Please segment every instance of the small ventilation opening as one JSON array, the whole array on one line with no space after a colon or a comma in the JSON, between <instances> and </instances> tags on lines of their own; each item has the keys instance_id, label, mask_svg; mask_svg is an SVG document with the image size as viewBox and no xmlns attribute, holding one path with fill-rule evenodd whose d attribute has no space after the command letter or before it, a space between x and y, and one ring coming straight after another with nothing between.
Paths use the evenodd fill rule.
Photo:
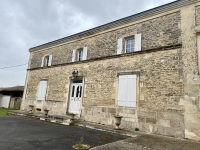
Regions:
<instances>
[{"instance_id":1,"label":"small ventilation opening","mask_svg":"<svg viewBox=\"0 0 200 150\"><path fill-rule=\"evenodd\" d=\"M35 109L38 111L41 111L41 109L39 108Z\"/></svg>"}]
</instances>

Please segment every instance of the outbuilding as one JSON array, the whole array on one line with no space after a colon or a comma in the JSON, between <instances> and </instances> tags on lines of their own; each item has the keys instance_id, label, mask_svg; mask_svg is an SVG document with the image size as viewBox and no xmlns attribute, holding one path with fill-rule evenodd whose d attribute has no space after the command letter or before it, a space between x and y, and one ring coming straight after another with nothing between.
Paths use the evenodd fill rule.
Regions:
<instances>
[{"instance_id":1,"label":"outbuilding","mask_svg":"<svg viewBox=\"0 0 200 150\"><path fill-rule=\"evenodd\" d=\"M13 86L15 87L0 88L0 107L5 108L11 108L20 109L21 101L23 95L24 87L25 86Z\"/></svg>"}]
</instances>

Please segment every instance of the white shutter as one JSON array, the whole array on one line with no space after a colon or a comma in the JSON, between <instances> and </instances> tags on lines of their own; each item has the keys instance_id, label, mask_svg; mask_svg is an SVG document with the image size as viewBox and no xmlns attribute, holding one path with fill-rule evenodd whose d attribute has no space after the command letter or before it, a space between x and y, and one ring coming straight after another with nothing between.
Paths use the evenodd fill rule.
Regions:
<instances>
[{"instance_id":1,"label":"white shutter","mask_svg":"<svg viewBox=\"0 0 200 150\"><path fill-rule=\"evenodd\" d=\"M38 91L38 96L37 100L45 100L46 92L47 85L47 81L40 81Z\"/></svg>"},{"instance_id":2,"label":"white shutter","mask_svg":"<svg viewBox=\"0 0 200 150\"><path fill-rule=\"evenodd\" d=\"M135 37L135 50L133 51L141 51L141 38L142 38L141 34L136 34Z\"/></svg>"},{"instance_id":3,"label":"white shutter","mask_svg":"<svg viewBox=\"0 0 200 150\"><path fill-rule=\"evenodd\" d=\"M83 60L86 60L87 58L87 47L84 47L83 50Z\"/></svg>"},{"instance_id":4,"label":"white shutter","mask_svg":"<svg viewBox=\"0 0 200 150\"><path fill-rule=\"evenodd\" d=\"M118 106L132 107L136 107L136 75L125 75L123 76L119 76L119 80L118 93L118 97L117 102L118 100Z\"/></svg>"},{"instance_id":5,"label":"white shutter","mask_svg":"<svg viewBox=\"0 0 200 150\"><path fill-rule=\"evenodd\" d=\"M75 62L76 56L76 49L74 49L72 53L72 62Z\"/></svg>"},{"instance_id":6,"label":"white shutter","mask_svg":"<svg viewBox=\"0 0 200 150\"><path fill-rule=\"evenodd\" d=\"M120 38L119 40L118 38L117 49L117 54L122 54L122 44L123 46L122 42L122 38Z\"/></svg>"},{"instance_id":7,"label":"white shutter","mask_svg":"<svg viewBox=\"0 0 200 150\"><path fill-rule=\"evenodd\" d=\"M42 57L42 61L41 66L42 68L44 64L44 57Z\"/></svg>"},{"instance_id":8,"label":"white shutter","mask_svg":"<svg viewBox=\"0 0 200 150\"><path fill-rule=\"evenodd\" d=\"M128 75L127 78L127 96L126 103L127 101L126 106L129 107L136 107L136 75Z\"/></svg>"},{"instance_id":9,"label":"white shutter","mask_svg":"<svg viewBox=\"0 0 200 150\"><path fill-rule=\"evenodd\" d=\"M126 99L127 93L126 95L127 87L127 77L125 76L119 76L119 80L118 93L118 106L126 106Z\"/></svg>"},{"instance_id":10,"label":"white shutter","mask_svg":"<svg viewBox=\"0 0 200 150\"><path fill-rule=\"evenodd\" d=\"M48 66L51 66L52 62L52 55L50 55L49 58Z\"/></svg>"}]
</instances>

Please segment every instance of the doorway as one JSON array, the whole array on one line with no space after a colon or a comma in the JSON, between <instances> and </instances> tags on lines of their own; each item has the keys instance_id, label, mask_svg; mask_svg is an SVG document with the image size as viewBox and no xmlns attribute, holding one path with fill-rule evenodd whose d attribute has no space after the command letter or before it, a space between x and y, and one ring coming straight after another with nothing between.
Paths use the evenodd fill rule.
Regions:
<instances>
[{"instance_id":1,"label":"doorway","mask_svg":"<svg viewBox=\"0 0 200 150\"><path fill-rule=\"evenodd\" d=\"M69 113L80 114L81 110L82 94L83 88L82 90L83 86L82 80L74 80L71 86L70 98L68 111Z\"/></svg>"}]
</instances>

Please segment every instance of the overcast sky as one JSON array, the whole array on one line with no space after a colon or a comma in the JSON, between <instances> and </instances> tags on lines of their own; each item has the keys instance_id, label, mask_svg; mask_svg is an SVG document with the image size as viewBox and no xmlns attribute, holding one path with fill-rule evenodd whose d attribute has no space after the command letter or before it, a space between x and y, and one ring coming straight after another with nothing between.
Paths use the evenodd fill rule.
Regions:
<instances>
[{"instance_id":1,"label":"overcast sky","mask_svg":"<svg viewBox=\"0 0 200 150\"><path fill-rule=\"evenodd\" d=\"M135 14L145 10L165 4L175 0L0 0L0 87L6 87L20 85L24 85L25 83L27 65L9 68L4 68L28 63L29 55L29 48L33 47L55 40L92 28L103 24Z\"/></svg>"}]
</instances>

